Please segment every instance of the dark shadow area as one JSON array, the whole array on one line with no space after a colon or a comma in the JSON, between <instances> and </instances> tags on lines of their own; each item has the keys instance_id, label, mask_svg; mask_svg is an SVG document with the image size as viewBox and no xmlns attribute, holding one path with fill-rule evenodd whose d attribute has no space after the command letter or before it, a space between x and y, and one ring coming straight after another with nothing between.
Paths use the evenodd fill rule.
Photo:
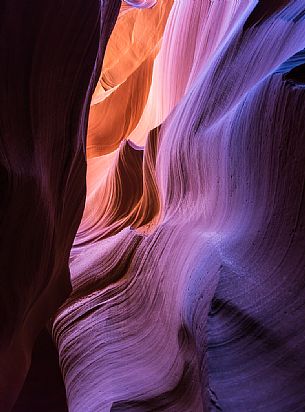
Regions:
<instances>
[{"instance_id":1,"label":"dark shadow area","mask_svg":"<svg viewBox=\"0 0 305 412\"><path fill-rule=\"evenodd\" d=\"M285 80L293 84L296 84L305 85L305 64L303 64L293 68L292 70L283 76L284 80Z\"/></svg>"},{"instance_id":2,"label":"dark shadow area","mask_svg":"<svg viewBox=\"0 0 305 412\"><path fill-rule=\"evenodd\" d=\"M269 18L276 12L282 9L287 6L290 2L290 0L260 0L246 21L244 25L244 31L254 26L256 26L262 23Z\"/></svg>"},{"instance_id":3,"label":"dark shadow area","mask_svg":"<svg viewBox=\"0 0 305 412\"><path fill-rule=\"evenodd\" d=\"M296 85L305 85L305 48L292 56L279 67L274 73L279 73L283 74L283 80Z\"/></svg>"},{"instance_id":4,"label":"dark shadow area","mask_svg":"<svg viewBox=\"0 0 305 412\"><path fill-rule=\"evenodd\" d=\"M32 363L23 388L17 401L12 411L13 412L67 412L68 410L66 402L65 389L58 362L58 355L49 333L45 329L39 336L35 344L32 357Z\"/></svg>"}]
</instances>

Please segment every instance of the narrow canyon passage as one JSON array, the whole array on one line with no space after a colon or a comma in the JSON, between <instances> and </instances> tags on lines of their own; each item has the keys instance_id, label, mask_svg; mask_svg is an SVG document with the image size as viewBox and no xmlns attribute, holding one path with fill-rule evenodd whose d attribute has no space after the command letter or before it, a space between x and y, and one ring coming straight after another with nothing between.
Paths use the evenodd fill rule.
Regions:
<instances>
[{"instance_id":1,"label":"narrow canyon passage","mask_svg":"<svg viewBox=\"0 0 305 412\"><path fill-rule=\"evenodd\" d=\"M305 410L305 197L305 5L303 0L151 0L68 2L4 1L0 42L1 67L0 178L1 247L0 410L17 412L40 411L99 412L152 411L187 412L301 412Z\"/></svg>"}]
</instances>

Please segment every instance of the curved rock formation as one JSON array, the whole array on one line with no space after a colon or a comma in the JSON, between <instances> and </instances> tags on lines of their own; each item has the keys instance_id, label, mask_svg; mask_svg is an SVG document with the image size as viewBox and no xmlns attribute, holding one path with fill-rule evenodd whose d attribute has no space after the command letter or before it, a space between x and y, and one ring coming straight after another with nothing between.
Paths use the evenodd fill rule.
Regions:
<instances>
[{"instance_id":1,"label":"curved rock formation","mask_svg":"<svg viewBox=\"0 0 305 412\"><path fill-rule=\"evenodd\" d=\"M38 1L24 2L9 0L1 3L1 27L0 46L1 60L0 75L2 83L1 91L0 138L0 178L1 186L0 207L1 215L0 266L1 285L0 294L0 410L5 411L10 409L20 390L29 367L33 343L37 335L49 318L68 295L71 290L68 263L71 246L82 215L85 199L85 143L89 107L92 93L99 76L104 50L119 10L120 1L89 1L84 9L83 1Z\"/></svg>"},{"instance_id":2,"label":"curved rock formation","mask_svg":"<svg viewBox=\"0 0 305 412\"><path fill-rule=\"evenodd\" d=\"M148 411L191 412L223 411L228 412L303 412L305 405L305 335L302 329L305 317L305 115L305 5L303 0L198 0L127 1L122 4L104 1L84 10L82 4L62 5L62 14L55 18L53 4L37 7L37 14L57 23L46 31L36 18L30 44L43 55L41 59L26 49L20 78L9 50L4 50L11 65L0 69L15 94L1 90L11 121L3 119L1 175L8 194L1 207L14 213L2 221L9 252L0 261L6 273L14 269L9 292L1 290L3 311L2 352L7 378L16 342L24 341L27 355L38 329L68 294L68 258L72 291L51 320L52 335L58 351L70 412ZM98 76L99 81L91 102L87 149L87 190L85 210L69 255L69 250L83 210L85 158L84 142L90 98ZM80 47L68 48L64 40L55 51L48 44L58 38L60 22L64 35ZM118 22L109 43L101 76L99 70L105 45L118 12ZM13 36L13 6L7 5L7 21ZM17 387L10 398L4 396L7 408L17 394ZM28 270L30 277L18 276L20 268ZM22 25L17 30L16 42L20 41ZM24 96L31 89L29 106ZM17 301L11 312L10 298ZM16 375L21 381L26 370ZM30 230L35 220L38 230Z\"/></svg>"},{"instance_id":3,"label":"curved rock formation","mask_svg":"<svg viewBox=\"0 0 305 412\"><path fill-rule=\"evenodd\" d=\"M137 212L138 222L105 239L97 239L84 247L71 262L73 292L54 318L53 335L59 351L70 411L207 411L211 410L284 412L301 411L305 404L304 386L305 338L302 327L305 315L304 298L304 218L304 152L304 60L300 54L290 58L305 47L305 7L302 0L275 2L175 2L167 23L161 49L154 66L166 73L178 46L173 33L180 34L186 57L162 89L162 98L168 99L156 123L153 117L143 118L144 129L135 129L140 142L151 128L163 121L156 146L151 148L153 139L149 139L144 150L155 154L147 162L141 205ZM181 32L182 20L173 17L183 7L189 14L185 29L195 37L187 40ZM131 190L130 199L135 195L133 179L126 172L125 191ZM205 29L208 20L221 23L215 33ZM161 93L153 79L150 94ZM207 16L194 21L195 11ZM152 204L153 212L146 212ZM90 219L90 206L86 216Z\"/></svg>"},{"instance_id":4,"label":"curved rock formation","mask_svg":"<svg viewBox=\"0 0 305 412\"><path fill-rule=\"evenodd\" d=\"M192 86L196 80L200 71L206 67L217 50L226 39L230 31L250 3L250 0L240 1L216 1L199 0L195 1L176 1L172 7L164 33L161 49L155 61L152 79L152 85L146 106L138 125L128 138L139 144L144 144L148 132L162 123Z\"/></svg>"},{"instance_id":5,"label":"curved rock formation","mask_svg":"<svg viewBox=\"0 0 305 412\"><path fill-rule=\"evenodd\" d=\"M121 141L133 132L141 117L146 104L150 89L155 58L159 50L167 18L174 0L159 0L158 2L154 1L128 2L129 6L123 3L117 23L108 44L103 68L98 85L93 96L90 113L87 143L87 157L92 158L110 153L118 147ZM131 3L138 8L131 7Z\"/></svg>"},{"instance_id":6,"label":"curved rock formation","mask_svg":"<svg viewBox=\"0 0 305 412\"><path fill-rule=\"evenodd\" d=\"M78 246L92 243L97 240L114 235L134 221L137 207L143 191L143 177L142 173L143 163L143 150L135 145L131 142L125 140L121 144L119 149L116 154L115 159L106 177L91 196L87 199L87 203L84 216L73 246L72 254Z\"/></svg>"}]
</instances>

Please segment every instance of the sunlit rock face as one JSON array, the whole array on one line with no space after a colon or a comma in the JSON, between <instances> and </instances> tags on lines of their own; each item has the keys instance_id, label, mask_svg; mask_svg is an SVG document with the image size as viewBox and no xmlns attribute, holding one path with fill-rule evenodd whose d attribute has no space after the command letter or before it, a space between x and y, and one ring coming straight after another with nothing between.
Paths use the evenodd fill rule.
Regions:
<instances>
[{"instance_id":1,"label":"sunlit rock face","mask_svg":"<svg viewBox=\"0 0 305 412\"><path fill-rule=\"evenodd\" d=\"M120 1L89 1L86 8L82 1L39 1L23 2L11 0L1 2L0 71L1 85L0 96L1 107L0 122L0 181L1 185L0 206L1 232L0 243L0 411L9 411L21 388L30 363L32 345L38 333L69 293L71 289L68 263L71 246L82 215L85 199L86 162L85 156L88 115L91 98L100 72L104 50L119 11Z\"/></svg>"},{"instance_id":2,"label":"sunlit rock face","mask_svg":"<svg viewBox=\"0 0 305 412\"><path fill-rule=\"evenodd\" d=\"M139 84L137 79L140 55L147 53L140 32L126 49L129 57L119 57L119 31L112 47L107 67L112 67L114 79L124 78L124 70L139 85L135 96L133 87L125 88L121 104L110 116L125 120L107 124L107 115L99 118L93 102L91 112L100 126L109 128L111 141L108 150L88 151L87 198L84 216L72 248L70 264L73 291L54 319L53 334L59 353L70 411L268 411L280 412L301 411L305 406L305 337L302 327L305 315L304 200L305 120L304 55L299 53L305 46L305 6L303 1L181 1L173 1L164 28L150 27L162 41L149 57L153 63L151 70ZM156 8L132 11L125 5L121 10L126 32L145 16L155 18ZM109 99L119 92L123 80L114 80L111 88L99 94L106 110L113 110L117 103ZM138 20L127 20L128 13L133 12ZM123 137L131 139L115 149ZM172 2L160 1L155 7L165 6ZM124 133L116 133L125 123ZM135 106L127 109L126 102Z\"/></svg>"},{"instance_id":3,"label":"sunlit rock face","mask_svg":"<svg viewBox=\"0 0 305 412\"><path fill-rule=\"evenodd\" d=\"M160 0L158 1L147 1L123 3L112 35L108 44L101 75L91 103L87 141L87 159L108 154L119 147L120 142L131 134L136 127L146 106L152 80L154 61L159 50L167 19L174 0Z\"/></svg>"},{"instance_id":4,"label":"sunlit rock face","mask_svg":"<svg viewBox=\"0 0 305 412\"><path fill-rule=\"evenodd\" d=\"M2 202L5 217L3 239L9 243L9 254L2 273L16 273L9 285L11 292L3 291L3 346L5 356L21 339L32 341L40 325L57 309L50 323L64 381L69 412L117 411L226 412L302 412L305 407L305 253L305 87L305 5L303 0L195 0L130 1L92 2L92 8L79 3L63 5L62 15L54 12L53 5L37 7L40 13L32 36L41 57L36 59L32 50L20 49L20 65L1 68L15 94L2 90L4 106L12 120L4 121L1 166L9 195ZM6 21L13 25L14 0ZM38 22L50 19L50 29L43 29ZM21 318L33 307L39 315ZM29 271L29 276L18 276L19 268ZM71 292L67 298L70 271ZM19 42L24 29L17 30ZM12 57L5 48L7 62Z\"/></svg>"}]
</instances>

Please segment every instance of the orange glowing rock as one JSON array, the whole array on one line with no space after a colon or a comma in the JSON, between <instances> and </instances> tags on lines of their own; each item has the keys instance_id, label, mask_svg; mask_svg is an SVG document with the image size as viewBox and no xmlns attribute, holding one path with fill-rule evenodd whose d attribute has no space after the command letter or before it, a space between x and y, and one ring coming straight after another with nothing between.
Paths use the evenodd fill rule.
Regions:
<instances>
[{"instance_id":1,"label":"orange glowing rock","mask_svg":"<svg viewBox=\"0 0 305 412\"><path fill-rule=\"evenodd\" d=\"M101 76L93 97L91 107L87 140L87 157L89 158L109 153L117 148L121 140L127 137L138 124L146 104L151 84L153 66L155 58L159 50L167 19L174 0L164 0L158 2L153 8L141 9L135 9L123 4L120 15L107 47Z\"/></svg>"}]
</instances>

